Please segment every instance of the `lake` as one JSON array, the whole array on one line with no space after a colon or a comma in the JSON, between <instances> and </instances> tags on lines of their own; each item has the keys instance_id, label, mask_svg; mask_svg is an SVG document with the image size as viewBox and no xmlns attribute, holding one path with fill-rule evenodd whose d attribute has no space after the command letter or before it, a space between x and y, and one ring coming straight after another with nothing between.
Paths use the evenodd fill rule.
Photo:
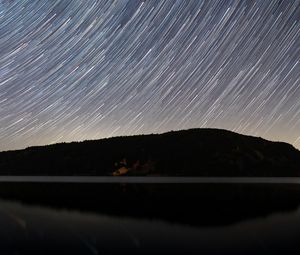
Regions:
<instances>
[{"instance_id":1,"label":"lake","mask_svg":"<svg viewBox=\"0 0 300 255\"><path fill-rule=\"evenodd\" d=\"M104 178L74 177L1 177L0 182L0 254L134 254L296 254L300 252L299 238L300 234L300 187L298 178L244 178L240 179L222 178L171 178L151 177L153 179L132 177Z\"/></svg>"}]
</instances>

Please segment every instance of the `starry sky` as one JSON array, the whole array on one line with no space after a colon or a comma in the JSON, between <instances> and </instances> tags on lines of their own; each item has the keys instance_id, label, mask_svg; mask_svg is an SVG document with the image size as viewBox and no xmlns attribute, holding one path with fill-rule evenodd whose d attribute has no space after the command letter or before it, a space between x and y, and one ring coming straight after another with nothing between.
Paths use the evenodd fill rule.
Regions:
<instances>
[{"instance_id":1,"label":"starry sky","mask_svg":"<svg viewBox=\"0 0 300 255\"><path fill-rule=\"evenodd\" d=\"M208 127L226 129L245 134L259 136L272 140L289 142L300 150L300 0L184 0L0 0L0 150L20 149L30 146L134 134L157 133L173 130Z\"/></svg>"}]
</instances>

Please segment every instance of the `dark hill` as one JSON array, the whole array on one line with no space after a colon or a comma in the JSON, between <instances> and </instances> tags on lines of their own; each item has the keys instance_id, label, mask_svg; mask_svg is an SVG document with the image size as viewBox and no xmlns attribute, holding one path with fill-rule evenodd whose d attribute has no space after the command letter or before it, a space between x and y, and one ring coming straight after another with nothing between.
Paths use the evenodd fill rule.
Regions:
<instances>
[{"instance_id":1,"label":"dark hill","mask_svg":"<svg viewBox=\"0 0 300 255\"><path fill-rule=\"evenodd\" d=\"M4 175L111 175L119 161L126 159L127 167L136 169L130 174L145 174L195 176L300 176L300 152L287 143L269 141L259 138L247 136L224 130L212 129L192 129L180 131L174 131L162 134L143 135L124 137L117 137L90 141L66 143L37 147L31 147L24 150L0 152L0 174Z\"/></svg>"}]
</instances>

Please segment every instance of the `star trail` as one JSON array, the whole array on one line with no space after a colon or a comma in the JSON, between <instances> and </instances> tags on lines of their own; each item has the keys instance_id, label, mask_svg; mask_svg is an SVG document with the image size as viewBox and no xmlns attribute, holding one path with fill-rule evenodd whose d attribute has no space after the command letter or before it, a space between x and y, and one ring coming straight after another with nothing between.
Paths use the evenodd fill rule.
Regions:
<instances>
[{"instance_id":1,"label":"star trail","mask_svg":"<svg viewBox=\"0 0 300 255\"><path fill-rule=\"evenodd\" d=\"M242 0L238 1L180 0L56 0L1 0L0 5L0 150L6 150L24 148L29 146L116 136L163 132L173 130L207 127L228 129L239 133L260 136L267 139L288 142L300 149L300 0Z\"/></svg>"}]
</instances>

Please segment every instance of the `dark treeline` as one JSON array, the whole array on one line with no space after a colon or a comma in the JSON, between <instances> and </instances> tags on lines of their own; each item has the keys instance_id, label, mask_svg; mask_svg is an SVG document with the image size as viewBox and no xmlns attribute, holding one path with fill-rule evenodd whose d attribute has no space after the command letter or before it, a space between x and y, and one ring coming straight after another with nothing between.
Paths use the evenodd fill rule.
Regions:
<instances>
[{"instance_id":1,"label":"dark treeline","mask_svg":"<svg viewBox=\"0 0 300 255\"><path fill-rule=\"evenodd\" d=\"M38 147L31 147L23 150L3 152L0 153L0 174L5 175L111 175L116 168L117 163L125 159L129 168L138 162L142 165L149 164L147 174L158 175L185 176L300 176L300 152L291 145L280 142L272 142L260 138L242 135L228 131L216 129L191 129L180 131L174 131L162 134L143 135L124 137L117 137L98 140L57 144ZM138 170L133 174L139 174Z\"/></svg>"}]
</instances>

